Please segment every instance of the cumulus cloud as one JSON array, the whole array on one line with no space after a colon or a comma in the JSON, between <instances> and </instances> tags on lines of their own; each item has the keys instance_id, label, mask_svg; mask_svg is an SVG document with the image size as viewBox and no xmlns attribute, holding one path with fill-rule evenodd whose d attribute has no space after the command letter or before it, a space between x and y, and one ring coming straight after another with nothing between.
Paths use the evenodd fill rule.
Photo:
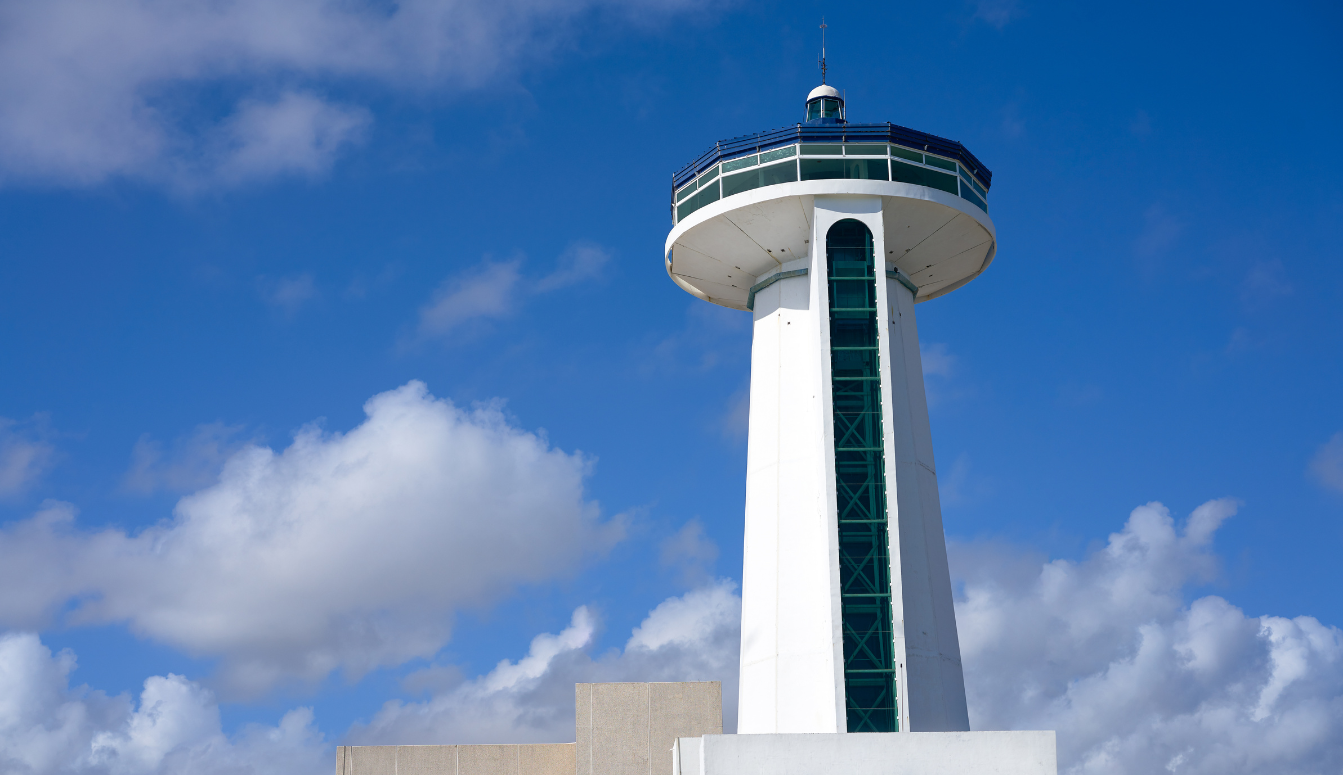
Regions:
<instances>
[{"instance_id":1,"label":"cumulus cloud","mask_svg":"<svg viewBox=\"0 0 1343 775\"><path fill-rule=\"evenodd\" d=\"M217 483L180 500L171 519L133 536L116 529L81 531L72 506L52 502L31 518L0 529L0 625L34 628L57 618L68 625L126 623L133 632L193 654L220 658L220 685L234 694L259 693L283 681L318 681L336 669L353 678L375 668L433 656L448 639L454 610L485 604L521 584L543 582L574 571L593 551L602 551L620 537L620 521L601 521L598 505L586 499L583 488L590 460L552 448L543 437L512 427L497 406L465 410L429 395L423 383L413 382L368 400L365 421L347 433L332 433L305 426L282 452L250 444L227 459Z\"/></svg>"},{"instance_id":2,"label":"cumulus cloud","mask_svg":"<svg viewBox=\"0 0 1343 775\"><path fill-rule=\"evenodd\" d=\"M1018 553L981 545L955 545L953 566L964 572L964 594L956 606L974 729L1057 729L1061 772L1093 775L1144 772L1287 775L1339 771L1343 760L1343 632L1309 617L1248 616L1219 596L1206 596L1185 604L1186 587L1212 578L1218 564L1210 544L1219 525L1236 511L1235 501L1217 500L1199 506L1179 528L1165 507L1155 502L1134 510L1122 531L1111 535L1106 546L1081 562L1033 562Z\"/></svg>"},{"instance_id":3,"label":"cumulus cloud","mask_svg":"<svg viewBox=\"0 0 1343 775\"><path fill-rule=\"evenodd\" d=\"M503 660L490 672L421 703L388 702L367 725L354 726L348 735L354 744L413 744L431 740L476 743L572 741L574 732L574 684L578 682L723 680L725 729L736 728L736 680L740 623L740 600L731 581L718 581L658 604L631 634L623 649L594 656L591 649L598 626L595 614L585 606L575 610L569 626L557 634L542 634L533 639L528 655L516 662Z\"/></svg>"},{"instance_id":4,"label":"cumulus cloud","mask_svg":"<svg viewBox=\"0 0 1343 775\"><path fill-rule=\"evenodd\" d=\"M1343 493L1343 432L1338 432L1317 450L1310 463L1309 470L1312 476L1324 487L1338 491Z\"/></svg>"},{"instance_id":5,"label":"cumulus cloud","mask_svg":"<svg viewBox=\"0 0 1343 775\"><path fill-rule=\"evenodd\" d=\"M24 492L44 474L48 471L54 462L56 449L49 439L50 434L46 426L46 418L40 415L27 422L19 422L0 416L0 498L16 496Z\"/></svg>"},{"instance_id":6,"label":"cumulus cloud","mask_svg":"<svg viewBox=\"0 0 1343 775\"><path fill-rule=\"evenodd\" d=\"M598 11L627 22L640 23L704 3L700 0L411 0L392 4L360 0L291 0L282 4L257 0L157 2L153 0L52 0L40 3L8 3L0 8L0 179L89 185L120 176L186 185L236 183L278 173L321 174L344 147L359 141L371 120L367 108L320 96L332 87L451 94L478 87L545 59L572 38L572 22Z\"/></svg>"},{"instance_id":7,"label":"cumulus cloud","mask_svg":"<svg viewBox=\"0 0 1343 775\"><path fill-rule=\"evenodd\" d=\"M222 734L218 704L208 689L175 674L147 678L137 704L125 695L110 697L99 691L68 685L77 660L69 650L53 655L33 633L11 633L0 637L0 770L11 775L41 775L47 773L83 773L103 775L239 775L299 775L329 772L330 750L314 727L311 709L301 708L288 712L277 726L248 725L231 739Z\"/></svg>"},{"instance_id":8,"label":"cumulus cloud","mask_svg":"<svg viewBox=\"0 0 1343 775\"><path fill-rule=\"evenodd\" d=\"M0 635L0 771L17 775L64 773L83 775L270 775L303 775L329 772L332 746L315 726L310 708L291 709L275 726L250 724L229 737L222 732L218 703L210 690L177 674L147 678L137 702L125 695L111 697L85 686L71 688L69 678L77 662L70 650L54 655L31 633ZM740 601L731 582L718 582L660 603L632 633L624 647L593 658L591 653L598 620L588 608L581 606L561 633L537 635L523 659L501 661L493 670L468 682L457 681L423 703L388 702L369 724L353 726L346 737L357 744L452 742L561 742L574 740L574 683L582 681L723 680L726 722L735 722L735 679Z\"/></svg>"}]
</instances>

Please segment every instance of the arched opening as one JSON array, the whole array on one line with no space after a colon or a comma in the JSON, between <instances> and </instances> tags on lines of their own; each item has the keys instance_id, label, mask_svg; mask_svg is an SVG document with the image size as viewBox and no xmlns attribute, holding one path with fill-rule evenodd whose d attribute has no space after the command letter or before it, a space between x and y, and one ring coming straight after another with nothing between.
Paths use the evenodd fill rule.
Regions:
<instances>
[{"instance_id":1,"label":"arched opening","mask_svg":"<svg viewBox=\"0 0 1343 775\"><path fill-rule=\"evenodd\" d=\"M890 732L898 730L889 547L882 427L875 261L873 235L866 225L852 218L836 222L827 232L826 247L829 307L835 470L847 731L852 732Z\"/></svg>"}]
</instances>

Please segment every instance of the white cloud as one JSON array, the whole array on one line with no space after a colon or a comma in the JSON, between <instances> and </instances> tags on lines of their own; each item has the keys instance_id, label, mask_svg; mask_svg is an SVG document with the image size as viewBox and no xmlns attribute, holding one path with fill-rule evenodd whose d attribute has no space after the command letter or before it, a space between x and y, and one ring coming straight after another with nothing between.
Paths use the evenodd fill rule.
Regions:
<instances>
[{"instance_id":1,"label":"white cloud","mask_svg":"<svg viewBox=\"0 0 1343 775\"><path fill-rule=\"evenodd\" d=\"M303 775L329 772L331 751L312 724L312 712L305 707L288 712L277 726L248 725L230 740L222 733L217 702L208 690L175 674L147 678L137 705L126 695L111 697L87 687L70 688L69 676L76 666L73 653L66 651L54 656L33 633L0 634L0 770L10 775L44 775L48 773L87 773L91 775L240 775Z\"/></svg>"},{"instance_id":2,"label":"white cloud","mask_svg":"<svg viewBox=\"0 0 1343 775\"><path fill-rule=\"evenodd\" d=\"M926 344L920 343L920 357L925 377L930 376L951 377L955 366L956 357L950 353L947 345L943 343L932 343Z\"/></svg>"},{"instance_id":3,"label":"white cloud","mask_svg":"<svg viewBox=\"0 0 1343 775\"><path fill-rule=\"evenodd\" d=\"M701 0L409 0L391 5L369 1L297 0L281 3L258 0L156 2L152 0L51 0L39 3L9 3L0 8L0 179L90 185L121 176L192 186L204 183L234 183L276 173L316 174L326 170L342 147L357 141L370 120L367 109L314 96L336 85L417 93L459 93L495 81L520 68L543 61L572 40L572 22L603 10L627 22L644 25L664 14L705 5Z\"/></svg>"},{"instance_id":4,"label":"white cloud","mask_svg":"<svg viewBox=\"0 0 1343 775\"><path fill-rule=\"evenodd\" d=\"M698 518L690 520L676 533L661 541L660 560L663 566L677 569L687 586L698 586L708 581L711 576L710 569L718 557L719 551L717 545L704 534L703 526Z\"/></svg>"},{"instance_id":5,"label":"white cloud","mask_svg":"<svg viewBox=\"0 0 1343 775\"><path fill-rule=\"evenodd\" d=\"M1218 565L1210 543L1219 525L1237 510L1233 500L1204 503L1179 530L1163 505L1154 503L1134 510L1122 531L1112 535L1106 547L1080 562L1057 560L1040 565L1011 552L980 545L953 545L954 567L964 571L964 595L956 606L974 729L1057 729L1061 772L1085 774L1152 772L1284 775L1339 771L1343 757L1343 632L1310 618L1250 617L1218 596L1208 596L1184 603L1187 585L1212 578Z\"/></svg>"},{"instance_id":6,"label":"white cloud","mask_svg":"<svg viewBox=\"0 0 1343 775\"><path fill-rule=\"evenodd\" d=\"M972 18L986 23L1000 30L1013 20L1023 15L1022 11L1017 0L977 0Z\"/></svg>"},{"instance_id":7,"label":"white cloud","mask_svg":"<svg viewBox=\"0 0 1343 775\"><path fill-rule=\"evenodd\" d=\"M543 582L572 572L593 552L601 552L620 536L619 522L600 522L598 506L585 498L582 485L590 462L550 447L544 439L511 426L496 407L463 410L427 394L424 384L414 382L368 400L365 422L344 435L306 426L281 453L251 444L229 458L216 484L180 500L173 519L132 536L114 528L92 533L75 527L73 506L51 503L35 516L0 530L0 625L35 627L59 615L69 625L125 622L136 633L193 654L220 658L220 685L234 694L259 693L286 681L318 681L336 669L354 678L371 669L434 655L449 637L452 613L460 607L484 604L520 584Z\"/></svg>"},{"instance_id":8,"label":"white cloud","mask_svg":"<svg viewBox=\"0 0 1343 775\"><path fill-rule=\"evenodd\" d=\"M16 496L24 492L52 467L57 453L55 447L49 440L50 433L46 430L46 418L40 415L27 422L18 422L0 416L0 498Z\"/></svg>"},{"instance_id":9,"label":"white cloud","mask_svg":"<svg viewBox=\"0 0 1343 775\"><path fill-rule=\"evenodd\" d=\"M512 313L517 305L520 259L497 263L487 260L463 275L447 279L439 286L429 304L420 310L418 330L421 337L443 337L474 321L503 318Z\"/></svg>"},{"instance_id":10,"label":"white cloud","mask_svg":"<svg viewBox=\"0 0 1343 775\"><path fill-rule=\"evenodd\" d=\"M445 337L468 325L486 320L504 318L512 314L533 296L600 279L610 256L606 249L593 242L581 240L573 243L558 257L555 268L551 273L533 282L523 282L522 257L503 262L497 262L487 257L474 267L458 275L447 278L434 293L429 303L422 307L419 314L418 333L420 337Z\"/></svg>"},{"instance_id":11,"label":"white cloud","mask_svg":"<svg viewBox=\"0 0 1343 775\"><path fill-rule=\"evenodd\" d=\"M926 401L930 407L939 405L948 398L947 391L948 383L956 369L957 357L950 353L948 346L943 343L920 343L920 360L923 371Z\"/></svg>"},{"instance_id":12,"label":"white cloud","mask_svg":"<svg viewBox=\"0 0 1343 775\"><path fill-rule=\"evenodd\" d=\"M588 241L577 241L570 245L560 256L554 271L537 282L534 290L544 293L587 281L598 280L610 258L609 252L598 244Z\"/></svg>"},{"instance_id":13,"label":"white cloud","mask_svg":"<svg viewBox=\"0 0 1343 775\"><path fill-rule=\"evenodd\" d=\"M288 711L276 726L251 724L230 737L222 733L218 704L210 690L175 674L147 678L137 704L127 695L109 697L100 691L68 685L76 658L69 650L53 656L33 633L0 634L0 771L15 775L67 773L74 775L271 775L299 775L329 772L333 748L315 726L310 708ZM574 740L574 682L617 680L723 680L726 724L735 724L735 682L740 601L731 582L719 582L661 602L634 631L623 648L595 658L590 655L597 624L591 610L580 606L563 632L536 636L526 656L516 662L504 660L486 675L452 686L424 703L388 702L368 725L354 725L347 736L356 744L449 742L561 742Z\"/></svg>"},{"instance_id":14,"label":"white cloud","mask_svg":"<svg viewBox=\"0 0 1343 775\"><path fill-rule=\"evenodd\" d=\"M593 658L591 651L598 622L586 606L575 610L570 625L558 634L541 634L533 640L528 655L516 662L502 661L490 672L426 701L416 703L388 702L368 725L352 727L349 736L354 744L410 744L433 740L467 743L561 742L574 740L574 682L723 680L725 730L736 727L736 681L741 601L732 582L721 581L664 601L650 612L621 649Z\"/></svg>"},{"instance_id":15,"label":"white cloud","mask_svg":"<svg viewBox=\"0 0 1343 775\"><path fill-rule=\"evenodd\" d=\"M1338 432L1317 450L1310 463L1309 468L1311 474L1321 485L1343 493L1343 432Z\"/></svg>"},{"instance_id":16,"label":"white cloud","mask_svg":"<svg viewBox=\"0 0 1343 775\"><path fill-rule=\"evenodd\" d=\"M1287 278L1285 268L1280 260L1275 259L1270 261L1256 261L1247 272L1241 283L1241 298L1246 305L1252 307L1261 307L1292 293L1294 289L1291 283Z\"/></svg>"},{"instance_id":17,"label":"white cloud","mask_svg":"<svg viewBox=\"0 0 1343 775\"><path fill-rule=\"evenodd\" d=\"M319 295L312 273L303 273L277 279L261 276L257 278L257 285L260 296L268 304L286 314L292 316L303 304Z\"/></svg>"},{"instance_id":18,"label":"white cloud","mask_svg":"<svg viewBox=\"0 0 1343 775\"><path fill-rule=\"evenodd\" d=\"M750 393L749 385L735 391L729 399L727 411L722 415L720 422L720 430L724 438L736 442L743 442L748 438L749 432L750 402Z\"/></svg>"},{"instance_id":19,"label":"white cloud","mask_svg":"<svg viewBox=\"0 0 1343 775\"><path fill-rule=\"evenodd\" d=\"M224 145L219 170L220 177L233 183L287 172L310 175L321 174L330 169L338 152L346 145L357 142L371 121L371 115L364 108L334 105L310 94L286 92L273 102L245 101L223 127Z\"/></svg>"},{"instance_id":20,"label":"white cloud","mask_svg":"<svg viewBox=\"0 0 1343 775\"><path fill-rule=\"evenodd\" d=\"M123 489L128 492L147 495L161 490L185 492L205 487L215 483L227 459L250 442L239 437L242 427L216 422L198 426L189 438L177 439L166 459L162 445L146 434L139 439L132 450L132 463L123 481Z\"/></svg>"},{"instance_id":21,"label":"white cloud","mask_svg":"<svg viewBox=\"0 0 1343 775\"><path fill-rule=\"evenodd\" d=\"M1134 253L1140 268L1148 278L1152 277L1159 267L1178 242L1183 232L1184 226L1182 221L1170 213L1160 204L1153 204L1143 214L1143 225L1134 243Z\"/></svg>"}]
</instances>

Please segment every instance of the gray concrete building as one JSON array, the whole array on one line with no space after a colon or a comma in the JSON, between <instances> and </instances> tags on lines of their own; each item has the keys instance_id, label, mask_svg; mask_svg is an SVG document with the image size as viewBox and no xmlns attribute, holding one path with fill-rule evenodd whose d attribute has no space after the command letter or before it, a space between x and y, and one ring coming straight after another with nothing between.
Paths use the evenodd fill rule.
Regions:
<instances>
[{"instance_id":1,"label":"gray concrete building","mask_svg":"<svg viewBox=\"0 0 1343 775\"><path fill-rule=\"evenodd\" d=\"M479 745L339 746L336 753L336 775L671 775L672 751L677 739L722 734L722 683L712 682L575 684L575 740L567 743Z\"/></svg>"}]
</instances>

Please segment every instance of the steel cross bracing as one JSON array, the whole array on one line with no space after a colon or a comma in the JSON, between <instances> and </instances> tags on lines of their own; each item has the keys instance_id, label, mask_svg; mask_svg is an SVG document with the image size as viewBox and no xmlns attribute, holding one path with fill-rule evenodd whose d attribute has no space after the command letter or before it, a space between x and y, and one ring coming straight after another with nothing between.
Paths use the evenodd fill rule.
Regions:
<instances>
[{"instance_id":1,"label":"steel cross bracing","mask_svg":"<svg viewBox=\"0 0 1343 775\"><path fill-rule=\"evenodd\" d=\"M872 233L861 222L849 219L834 224L826 239L831 355L834 441L847 730L851 732L890 732L898 730L892 619L890 565L882 435L875 264Z\"/></svg>"}]
</instances>

